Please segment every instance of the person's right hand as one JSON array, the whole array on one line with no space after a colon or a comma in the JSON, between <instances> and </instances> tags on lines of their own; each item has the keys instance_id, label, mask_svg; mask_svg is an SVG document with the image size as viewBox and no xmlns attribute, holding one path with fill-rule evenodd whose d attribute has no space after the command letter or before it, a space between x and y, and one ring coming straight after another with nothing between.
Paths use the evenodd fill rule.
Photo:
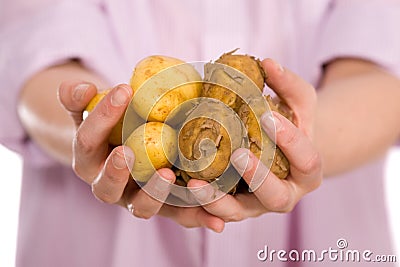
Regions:
<instances>
[{"instance_id":1,"label":"person's right hand","mask_svg":"<svg viewBox=\"0 0 400 267\"><path fill-rule=\"evenodd\" d=\"M77 81L68 81L61 84L59 90L59 99L74 121L76 126L76 132L73 143L73 169L80 178L92 187L93 194L101 201L112 204L117 204L126 208L136 217L147 219L159 213L172 219L182 225L188 227L199 227L204 226L216 231L222 231L224 223L221 219L208 213L202 207L188 208L173 207L163 203L170 192L170 187L175 181L175 174L169 169L161 169L156 172L142 190L130 176L130 169L133 165L135 157L131 149L125 146L111 147L107 141L113 128L124 114L132 96L132 91L129 85L121 84L112 89L97 105L83 122L82 116L84 109L97 92L97 88L94 84ZM157 195L157 199L151 197Z\"/></svg>"}]
</instances>

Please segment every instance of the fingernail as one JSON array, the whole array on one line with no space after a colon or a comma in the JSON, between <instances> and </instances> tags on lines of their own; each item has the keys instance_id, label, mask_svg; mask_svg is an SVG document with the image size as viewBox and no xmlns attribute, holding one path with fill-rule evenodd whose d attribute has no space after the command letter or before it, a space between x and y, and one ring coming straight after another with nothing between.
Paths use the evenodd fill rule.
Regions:
<instances>
[{"instance_id":1,"label":"fingernail","mask_svg":"<svg viewBox=\"0 0 400 267\"><path fill-rule=\"evenodd\" d=\"M241 175L247 170L252 168L252 162L250 159L250 157L248 152L244 152L238 156L234 159L233 159L232 163L237 170L238 170Z\"/></svg>"},{"instance_id":2,"label":"fingernail","mask_svg":"<svg viewBox=\"0 0 400 267\"><path fill-rule=\"evenodd\" d=\"M155 185L155 189L159 191L165 191L169 189L171 185L171 181L166 179L160 175L158 175L159 180L157 182Z\"/></svg>"},{"instance_id":3,"label":"fingernail","mask_svg":"<svg viewBox=\"0 0 400 267\"><path fill-rule=\"evenodd\" d=\"M273 139L275 139L275 133L280 131L282 126L282 124L279 118L278 117L273 115L273 112L266 112L268 113L264 113L261 118L261 123L268 136Z\"/></svg>"},{"instance_id":4,"label":"fingernail","mask_svg":"<svg viewBox=\"0 0 400 267\"><path fill-rule=\"evenodd\" d=\"M123 169L127 167L127 163L124 156L117 152L117 153L114 154L112 158L112 162L115 169Z\"/></svg>"},{"instance_id":5,"label":"fingernail","mask_svg":"<svg viewBox=\"0 0 400 267\"><path fill-rule=\"evenodd\" d=\"M73 91L73 99L76 101L81 101L83 98L86 92L90 85L91 84L80 84L76 86Z\"/></svg>"},{"instance_id":6,"label":"fingernail","mask_svg":"<svg viewBox=\"0 0 400 267\"><path fill-rule=\"evenodd\" d=\"M111 97L111 103L113 106L118 107L124 105L128 100L130 96L130 92L128 90L125 86L119 86L116 91L114 91Z\"/></svg>"}]
</instances>

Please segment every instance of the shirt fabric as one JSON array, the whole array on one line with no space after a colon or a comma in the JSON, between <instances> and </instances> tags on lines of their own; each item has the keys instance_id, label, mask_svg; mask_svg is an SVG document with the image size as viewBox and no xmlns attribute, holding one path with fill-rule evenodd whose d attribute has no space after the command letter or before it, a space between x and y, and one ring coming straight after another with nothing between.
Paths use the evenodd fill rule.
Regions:
<instances>
[{"instance_id":1,"label":"shirt fabric","mask_svg":"<svg viewBox=\"0 0 400 267\"><path fill-rule=\"evenodd\" d=\"M19 91L27 79L44 68L75 58L81 59L84 65L107 79L111 85L128 82L135 64L144 57L155 54L172 56L187 61L207 61L218 58L222 53L238 48L240 53L247 53L262 58L271 57L316 86L324 63L339 57L357 57L373 61L396 75L400 75L400 35L395 34L400 23L400 2L371 0L305 0L301 1L279 0L218 0L187 1L169 0L84 0L80 1L60 0L0 1L0 78L2 85L0 92L0 142L21 154L24 160L17 257L17 266L268 266L312 266L319 264L326 266L365 266L365 262L348 262L338 259L334 262L326 254L323 262L294 262L279 260L276 253L263 262L258 259L266 254L259 250L285 250L288 254L293 248L298 251L313 250L320 256L325 249L370 251L374 254L393 254L384 200L383 175L384 158L379 159L343 175L326 179L319 189L304 197L290 214L268 214L236 223L228 223L223 233L217 234L205 229L186 229L168 219L156 216L148 220L138 219L122 208L101 203L92 195L90 187L75 176L71 168L62 166L48 156L29 138L19 122L16 109ZM337 241L344 238L348 248L339 249Z\"/></svg>"}]
</instances>

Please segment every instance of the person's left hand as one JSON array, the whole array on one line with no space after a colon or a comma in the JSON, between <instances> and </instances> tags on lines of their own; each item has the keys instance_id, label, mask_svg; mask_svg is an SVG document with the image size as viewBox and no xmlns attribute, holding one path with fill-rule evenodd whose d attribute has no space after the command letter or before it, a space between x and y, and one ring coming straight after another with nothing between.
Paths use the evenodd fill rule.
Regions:
<instances>
[{"instance_id":1,"label":"person's left hand","mask_svg":"<svg viewBox=\"0 0 400 267\"><path fill-rule=\"evenodd\" d=\"M271 136L275 130L276 142L290 162L290 173L286 179L280 179L275 175L247 149L240 148L233 153L231 157L232 164L243 177L253 192L240 193L235 195L224 194L223 192L217 191L205 181L191 179L188 184L199 203L204 203L203 207L207 212L220 218L226 222L243 220L249 217L255 217L268 212L290 212L305 194L316 189L322 181L322 165L320 155L313 145L312 140L314 114L317 100L315 89L309 84L298 76L271 60L266 58L262 63L264 69L268 76L267 83L286 103L293 112L294 119L293 123L278 113L272 111L273 119L266 112L261 118L261 124L266 133ZM192 189L203 185L201 189ZM219 200L211 201L215 198ZM256 183L257 187L253 188Z\"/></svg>"}]
</instances>

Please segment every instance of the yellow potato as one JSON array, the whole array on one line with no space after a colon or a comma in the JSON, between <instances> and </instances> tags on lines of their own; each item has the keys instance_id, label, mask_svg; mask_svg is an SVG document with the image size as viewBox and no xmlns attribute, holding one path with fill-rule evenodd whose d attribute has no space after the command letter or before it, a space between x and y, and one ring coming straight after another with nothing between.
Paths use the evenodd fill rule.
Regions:
<instances>
[{"instance_id":1,"label":"yellow potato","mask_svg":"<svg viewBox=\"0 0 400 267\"><path fill-rule=\"evenodd\" d=\"M202 89L201 78L199 74L192 65L188 64L181 60L171 57L155 55L147 57L137 64L131 78L130 83L134 94L133 101L134 110L143 118L148 121L155 121L164 122L173 109L177 107L186 100L199 97Z\"/></svg>"},{"instance_id":2,"label":"yellow potato","mask_svg":"<svg viewBox=\"0 0 400 267\"><path fill-rule=\"evenodd\" d=\"M177 157L177 135L174 129L166 124L159 122L148 122L138 127L128 138L125 144L131 148L135 155L135 162L132 170L132 174L137 181L146 182L156 170L161 168L170 167Z\"/></svg>"},{"instance_id":3,"label":"yellow potato","mask_svg":"<svg viewBox=\"0 0 400 267\"><path fill-rule=\"evenodd\" d=\"M91 112L95 107L110 91L110 89L108 89L97 93L91 100L88 104L85 109L86 111Z\"/></svg>"},{"instance_id":4,"label":"yellow potato","mask_svg":"<svg viewBox=\"0 0 400 267\"><path fill-rule=\"evenodd\" d=\"M122 134L123 120L123 116L114 127L109 137L109 143L112 145L117 146L122 144ZM86 107L84 112L90 113L96 106L110 91L110 89L106 90L105 90L98 93L94 96Z\"/></svg>"}]
</instances>

